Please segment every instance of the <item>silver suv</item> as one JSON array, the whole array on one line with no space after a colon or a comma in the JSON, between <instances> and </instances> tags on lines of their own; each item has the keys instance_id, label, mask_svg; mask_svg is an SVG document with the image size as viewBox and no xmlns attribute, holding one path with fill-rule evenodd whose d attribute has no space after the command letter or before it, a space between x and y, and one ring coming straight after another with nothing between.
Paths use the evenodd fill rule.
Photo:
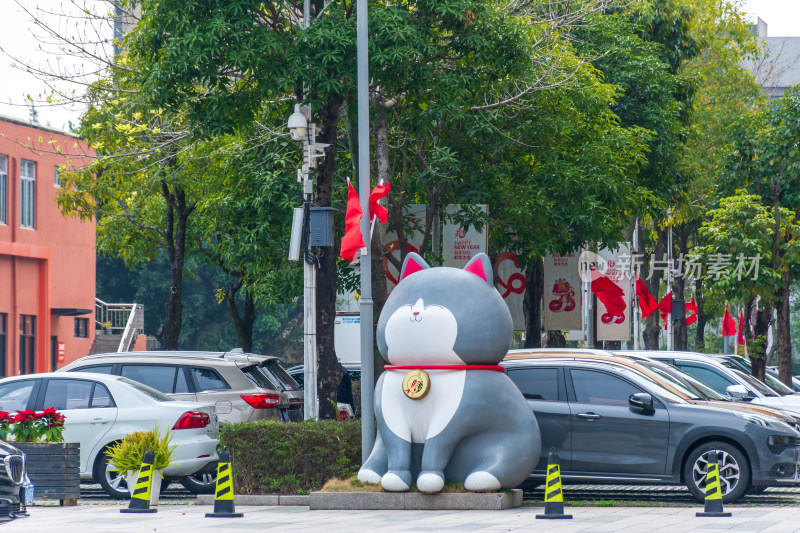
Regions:
<instances>
[{"instance_id":1,"label":"silver suv","mask_svg":"<svg viewBox=\"0 0 800 533\"><path fill-rule=\"evenodd\" d=\"M119 375L147 385L178 400L214 403L220 424L249 421L268 420L289 422L303 420L303 390L285 370L277 357L244 353L240 348L225 352L183 351L157 351L110 353L90 355L77 360L62 368L59 372L89 372ZM182 483L188 490L198 493L213 493L216 476L216 465L212 464L208 469L187 478Z\"/></svg>"}]
</instances>

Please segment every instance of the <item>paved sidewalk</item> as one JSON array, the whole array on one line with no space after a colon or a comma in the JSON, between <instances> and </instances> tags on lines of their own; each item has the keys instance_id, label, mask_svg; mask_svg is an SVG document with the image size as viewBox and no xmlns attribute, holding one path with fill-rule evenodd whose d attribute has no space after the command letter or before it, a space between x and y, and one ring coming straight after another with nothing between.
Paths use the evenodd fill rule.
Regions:
<instances>
[{"instance_id":1,"label":"paved sidewalk","mask_svg":"<svg viewBox=\"0 0 800 533\"><path fill-rule=\"evenodd\" d=\"M120 505L85 505L73 507L34 507L30 509L31 517L0 525L2 533L17 532L92 533L115 532L182 533L241 531L309 533L318 532L458 532L465 531L513 532L536 531L556 532L629 533L710 533L719 531L781 533L800 531L800 508L782 507L728 508L734 515L730 518L696 518L695 514L702 506L686 508L613 507L567 507L566 511L575 517L571 520L536 520L535 515L542 512L542 507L525 507L502 511L311 511L306 507L260 507L238 506L236 510L245 514L243 518L205 518L205 513L211 511L211 506L189 505L161 505L156 514L129 515L119 513Z\"/></svg>"}]
</instances>

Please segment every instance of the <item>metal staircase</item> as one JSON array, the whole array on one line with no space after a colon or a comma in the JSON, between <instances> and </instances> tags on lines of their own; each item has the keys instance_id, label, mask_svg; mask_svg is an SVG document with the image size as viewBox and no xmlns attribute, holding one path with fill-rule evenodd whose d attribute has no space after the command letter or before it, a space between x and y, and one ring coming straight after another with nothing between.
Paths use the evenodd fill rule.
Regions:
<instances>
[{"instance_id":1,"label":"metal staircase","mask_svg":"<svg viewBox=\"0 0 800 533\"><path fill-rule=\"evenodd\" d=\"M95 299L95 309L96 333L95 340L90 353L126 352L130 350L139 334L143 334L144 320L144 307L139 304L107 303L99 299Z\"/></svg>"}]
</instances>

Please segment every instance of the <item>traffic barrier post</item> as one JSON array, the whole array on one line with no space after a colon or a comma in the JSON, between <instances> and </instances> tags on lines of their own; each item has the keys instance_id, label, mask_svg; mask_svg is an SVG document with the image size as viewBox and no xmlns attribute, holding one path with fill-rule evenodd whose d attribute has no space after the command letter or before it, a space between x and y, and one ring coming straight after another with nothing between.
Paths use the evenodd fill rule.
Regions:
<instances>
[{"instance_id":1,"label":"traffic barrier post","mask_svg":"<svg viewBox=\"0 0 800 533\"><path fill-rule=\"evenodd\" d=\"M150 496L152 488L152 479L154 459L154 451L147 451L144 456L140 471L137 476L135 487L131 491L131 499L128 507L119 511L122 513L156 513L158 510L150 508Z\"/></svg>"},{"instance_id":2,"label":"traffic barrier post","mask_svg":"<svg viewBox=\"0 0 800 533\"><path fill-rule=\"evenodd\" d=\"M214 505L214 512L205 514L206 517L242 517L244 513L235 513L234 496L232 477L230 453L224 447L219 453L219 457Z\"/></svg>"},{"instance_id":3,"label":"traffic barrier post","mask_svg":"<svg viewBox=\"0 0 800 533\"><path fill-rule=\"evenodd\" d=\"M548 457L548 461L545 491L545 513L536 515L536 519L573 519L572 515L564 514L563 497L559 464L557 454L551 450Z\"/></svg>"},{"instance_id":4,"label":"traffic barrier post","mask_svg":"<svg viewBox=\"0 0 800 533\"><path fill-rule=\"evenodd\" d=\"M695 513L697 517L729 517L733 515L729 512L724 512L719 477L719 471L717 455L715 450L711 450L708 455L706 475L706 488L704 506L704 511Z\"/></svg>"}]
</instances>

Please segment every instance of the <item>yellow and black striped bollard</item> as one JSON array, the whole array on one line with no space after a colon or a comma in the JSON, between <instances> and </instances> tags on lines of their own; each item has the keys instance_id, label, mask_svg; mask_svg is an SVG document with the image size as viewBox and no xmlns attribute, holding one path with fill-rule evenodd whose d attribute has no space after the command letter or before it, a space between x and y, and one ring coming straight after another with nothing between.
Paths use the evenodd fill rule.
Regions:
<instances>
[{"instance_id":1,"label":"yellow and black striped bollard","mask_svg":"<svg viewBox=\"0 0 800 533\"><path fill-rule=\"evenodd\" d=\"M719 478L719 470L716 450L711 450L708 454L707 458L706 477L706 489L704 507L704 512L697 512L696 517L729 517L733 515L729 512L723 512L723 506L721 490L721 486Z\"/></svg>"},{"instance_id":2,"label":"yellow and black striped bollard","mask_svg":"<svg viewBox=\"0 0 800 533\"><path fill-rule=\"evenodd\" d=\"M242 517L244 513L236 513L234 503L234 494L232 478L230 453L224 448L220 451L218 466L214 505L214 512L205 514L206 517Z\"/></svg>"},{"instance_id":3,"label":"yellow and black striped bollard","mask_svg":"<svg viewBox=\"0 0 800 533\"><path fill-rule=\"evenodd\" d=\"M131 491L131 498L128 508L119 510L122 513L156 513L158 510L150 508L150 498L152 487L152 479L154 459L154 452L148 450L144 456L141 468L138 474L135 486Z\"/></svg>"},{"instance_id":4,"label":"yellow and black striped bollard","mask_svg":"<svg viewBox=\"0 0 800 533\"><path fill-rule=\"evenodd\" d=\"M556 452L549 452L545 490L545 514L537 514L536 519L573 519L572 515L564 514L563 497L561 482L560 469Z\"/></svg>"}]
</instances>

